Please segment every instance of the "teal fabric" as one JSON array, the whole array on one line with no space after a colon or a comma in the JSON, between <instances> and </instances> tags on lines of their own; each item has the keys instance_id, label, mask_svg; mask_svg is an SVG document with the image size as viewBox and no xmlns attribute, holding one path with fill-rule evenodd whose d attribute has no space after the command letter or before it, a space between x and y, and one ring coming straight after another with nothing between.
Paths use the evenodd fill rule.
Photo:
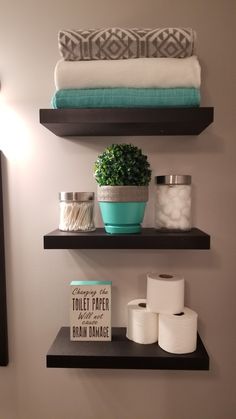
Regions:
<instances>
[{"instance_id":1,"label":"teal fabric","mask_svg":"<svg viewBox=\"0 0 236 419\"><path fill-rule=\"evenodd\" d=\"M54 109L71 108L118 108L141 107L200 107L200 90L196 88L92 88L90 89L63 89L56 91L52 99L52 106Z\"/></svg>"}]
</instances>

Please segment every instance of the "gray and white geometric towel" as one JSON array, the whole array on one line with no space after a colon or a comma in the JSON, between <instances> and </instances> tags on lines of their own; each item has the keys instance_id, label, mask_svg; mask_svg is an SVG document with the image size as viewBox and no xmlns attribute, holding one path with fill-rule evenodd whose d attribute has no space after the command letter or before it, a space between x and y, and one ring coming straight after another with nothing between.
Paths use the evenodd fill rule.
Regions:
<instances>
[{"instance_id":1,"label":"gray and white geometric towel","mask_svg":"<svg viewBox=\"0 0 236 419\"><path fill-rule=\"evenodd\" d=\"M112 60L136 58L160 57L183 58L189 57L194 54L196 35L195 31L190 28L165 28L143 29L134 28L132 29L126 29L114 27L113 28L78 30L61 30L58 35L59 50L63 58L70 61L91 60Z\"/></svg>"}]
</instances>

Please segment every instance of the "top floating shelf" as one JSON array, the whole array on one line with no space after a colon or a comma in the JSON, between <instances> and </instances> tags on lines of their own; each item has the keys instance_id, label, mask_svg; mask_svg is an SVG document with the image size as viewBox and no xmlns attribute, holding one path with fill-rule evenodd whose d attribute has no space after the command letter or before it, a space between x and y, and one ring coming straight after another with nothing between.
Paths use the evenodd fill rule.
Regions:
<instances>
[{"instance_id":1,"label":"top floating shelf","mask_svg":"<svg viewBox=\"0 0 236 419\"><path fill-rule=\"evenodd\" d=\"M201 107L197 108L116 108L76 109L40 109L40 123L55 134L62 137L73 136L128 136L133 135L137 136L156 135L198 135L213 122L214 110L212 107Z\"/></svg>"}]
</instances>

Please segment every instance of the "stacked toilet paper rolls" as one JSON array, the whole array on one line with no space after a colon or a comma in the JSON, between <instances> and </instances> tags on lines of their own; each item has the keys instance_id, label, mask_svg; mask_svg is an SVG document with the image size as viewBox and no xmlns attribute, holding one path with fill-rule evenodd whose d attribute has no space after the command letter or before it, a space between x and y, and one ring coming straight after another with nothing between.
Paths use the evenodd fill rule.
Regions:
<instances>
[{"instance_id":1,"label":"stacked toilet paper rolls","mask_svg":"<svg viewBox=\"0 0 236 419\"><path fill-rule=\"evenodd\" d=\"M127 337L127 338L137 343L142 344L149 344L157 342L158 338L158 314L151 312L147 309L147 299L137 299L129 302L127 307L128 309Z\"/></svg>"},{"instance_id":2,"label":"stacked toilet paper rolls","mask_svg":"<svg viewBox=\"0 0 236 419\"><path fill-rule=\"evenodd\" d=\"M171 353L180 354L190 353L196 350L197 342L197 320L198 316L196 312L186 307L184 307L183 311L178 314L159 314L159 329L158 342L160 347L166 351Z\"/></svg>"},{"instance_id":3,"label":"stacked toilet paper rolls","mask_svg":"<svg viewBox=\"0 0 236 419\"><path fill-rule=\"evenodd\" d=\"M147 302L148 308L151 312L173 314L182 312L184 307L184 278L173 274L157 273L149 273L147 276Z\"/></svg>"},{"instance_id":4,"label":"stacked toilet paper rolls","mask_svg":"<svg viewBox=\"0 0 236 419\"><path fill-rule=\"evenodd\" d=\"M197 340L197 320L198 316L196 312L184 306L184 278L173 274L159 273L149 273L147 276L147 292L146 299L132 300L128 305L128 314L127 337L137 343L148 344L158 342L160 347L164 350L171 353L178 354L190 353L196 350Z\"/></svg>"}]
</instances>

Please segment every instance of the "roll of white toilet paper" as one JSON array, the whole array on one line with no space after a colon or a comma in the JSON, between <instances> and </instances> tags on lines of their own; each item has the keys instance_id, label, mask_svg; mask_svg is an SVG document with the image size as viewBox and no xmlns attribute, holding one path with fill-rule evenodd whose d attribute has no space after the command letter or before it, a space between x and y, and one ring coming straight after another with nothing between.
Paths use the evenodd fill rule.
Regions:
<instances>
[{"instance_id":1,"label":"roll of white toilet paper","mask_svg":"<svg viewBox=\"0 0 236 419\"><path fill-rule=\"evenodd\" d=\"M184 278L175 275L160 273L151 273L147 275L147 305L149 310L156 313L161 313L174 314L183 311L184 305Z\"/></svg>"},{"instance_id":2,"label":"roll of white toilet paper","mask_svg":"<svg viewBox=\"0 0 236 419\"><path fill-rule=\"evenodd\" d=\"M191 353L196 350L197 342L197 318L198 316L196 312L186 307L185 306L181 313L173 315L169 314L159 314L159 330L158 343L161 348L170 353L179 354Z\"/></svg>"},{"instance_id":3,"label":"roll of white toilet paper","mask_svg":"<svg viewBox=\"0 0 236 419\"><path fill-rule=\"evenodd\" d=\"M150 312L147 308L146 299L137 299L129 302L127 306L128 312L127 334L126 335L128 339L140 344L149 344L157 342L158 338L158 314Z\"/></svg>"}]
</instances>

